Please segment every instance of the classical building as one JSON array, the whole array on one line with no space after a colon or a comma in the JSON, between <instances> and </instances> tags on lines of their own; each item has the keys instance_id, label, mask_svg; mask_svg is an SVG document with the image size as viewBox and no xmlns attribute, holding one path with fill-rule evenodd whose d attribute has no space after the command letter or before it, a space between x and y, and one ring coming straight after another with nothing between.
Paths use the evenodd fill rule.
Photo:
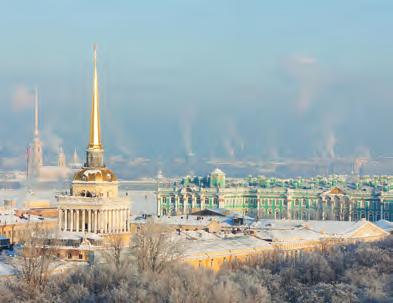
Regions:
<instances>
[{"instance_id":1,"label":"classical building","mask_svg":"<svg viewBox=\"0 0 393 303\"><path fill-rule=\"evenodd\" d=\"M328 178L319 177L308 179L298 179L254 178L226 180L225 175L222 171L216 169L208 177L187 177L170 185L158 184L157 199L157 215L174 215L189 214L199 210L208 209L226 209L256 218L320 220L355 221L364 218L373 222L382 219L393 221L393 177L371 177L355 180L351 180L338 176L332 176Z\"/></svg>"},{"instance_id":2,"label":"classical building","mask_svg":"<svg viewBox=\"0 0 393 303\"><path fill-rule=\"evenodd\" d=\"M101 141L100 118L98 91L98 83L96 59L96 51L94 48L94 66L93 87L92 106L90 120L90 130L89 141L86 153L86 162L82 168L74 175L70 192L70 195L60 195L56 197L59 203L59 228L61 231L94 233L99 234L120 233L129 231L130 202L127 197L119 197L118 192L118 180L114 172L105 166L104 161L104 150Z\"/></svg>"}]
</instances>

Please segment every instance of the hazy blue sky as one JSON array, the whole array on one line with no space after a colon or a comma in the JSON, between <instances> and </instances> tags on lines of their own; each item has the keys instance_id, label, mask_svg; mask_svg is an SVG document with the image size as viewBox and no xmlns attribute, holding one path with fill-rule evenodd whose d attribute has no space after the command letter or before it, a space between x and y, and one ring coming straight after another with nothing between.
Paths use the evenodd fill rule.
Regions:
<instances>
[{"instance_id":1,"label":"hazy blue sky","mask_svg":"<svg viewBox=\"0 0 393 303\"><path fill-rule=\"evenodd\" d=\"M191 151L199 156L233 158L344 156L356 154L393 155L393 0L303 1L221 1L215 0L135 1L20 1L1 1L0 14L0 96L1 112L0 144L5 154L22 153L32 134L32 109L29 99L29 90L37 85L40 91L41 109L41 127L47 150L55 150L61 141L68 153L76 147L83 151L87 142L88 113L90 109L92 68L91 64L92 44L98 43L99 75L104 143L110 157L120 154L133 157L164 158L181 156Z\"/></svg>"}]
</instances>

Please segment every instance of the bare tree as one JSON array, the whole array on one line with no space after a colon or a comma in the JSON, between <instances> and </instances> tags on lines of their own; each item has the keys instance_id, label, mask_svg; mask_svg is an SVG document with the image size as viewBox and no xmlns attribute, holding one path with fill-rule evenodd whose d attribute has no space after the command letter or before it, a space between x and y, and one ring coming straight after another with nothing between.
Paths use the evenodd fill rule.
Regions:
<instances>
[{"instance_id":1,"label":"bare tree","mask_svg":"<svg viewBox=\"0 0 393 303\"><path fill-rule=\"evenodd\" d=\"M128 259L129 259L127 253L128 242L123 234L111 234L105 237L105 249L102 254L107 263L114 264L118 271L122 266L126 264Z\"/></svg>"},{"instance_id":2,"label":"bare tree","mask_svg":"<svg viewBox=\"0 0 393 303\"><path fill-rule=\"evenodd\" d=\"M150 271L160 273L167 265L180 257L182 249L180 243L176 242L170 235L168 227L159 224L155 224L153 221L149 221L145 224L140 226L139 230L134 237L131 244L131 249L133 254L137 260L138 267L140 271Z\"/></svg>"},{"instance_id":3,"label":"bare tree","mask_svg":"<svg viewBox=\"0 0 393 303\"><path fill-rule=\"evenodd\" d=\"M48 281L48 277L56 259L56 244L53 235L53 231L49 230L41 223L37 223L33 224L26 224L26 228L20 231L20 239L19 243L20 247L16 249L16 255L10 262L15 272L16 277L25 282L28 287L39 289L44 289Z\"/></svg>"}]
</instances>

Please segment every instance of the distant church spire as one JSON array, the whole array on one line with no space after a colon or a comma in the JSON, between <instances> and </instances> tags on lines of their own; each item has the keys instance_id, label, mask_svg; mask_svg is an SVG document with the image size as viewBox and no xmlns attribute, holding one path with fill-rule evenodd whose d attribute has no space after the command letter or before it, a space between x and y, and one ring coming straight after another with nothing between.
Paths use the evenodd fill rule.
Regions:
<instances>
[{"instance_id":1,"label":"distant church spire","mask_svg":"<svg viewBox=\"0 0 393 303\"><path fill-rule=\"evenodd\" d=\"M74 163L78 163L79 162L78 153L77 155L77 150L75 147L74 151L73 156L72 160L73 158L72 162Z\"/></svg>"},{"instance_id":2,"label":"distant church spire","mask_svg":"<svg viewBox=\"0 0 393 303\"><path fill-rule=\"evenodd\" d=\"M41 168L43 164L43 159L42 144L39 136L38 113L38 90L36 86L34 94L35 94L34 105L34 135L32 144L30 145L29 152L28 174L29 178L34 178L39 177Z\"/></svg>"},{"instance_id":3,"label":"distant church spire","mask_svg":"<svg viewBox=\"0 0 393 303\"><path fill-rule=\"evenodd\" d=\"M90 120L90 126L89 141L86 154L86 160L85 167L104 167L103 158L103 149L101 141L100 117L99 106L98 82L97 69L97 58L96 45L94 45L94 55L93 60L94 64L93 79L93 85L92 104Z\"/></svg>"}]
</instances>

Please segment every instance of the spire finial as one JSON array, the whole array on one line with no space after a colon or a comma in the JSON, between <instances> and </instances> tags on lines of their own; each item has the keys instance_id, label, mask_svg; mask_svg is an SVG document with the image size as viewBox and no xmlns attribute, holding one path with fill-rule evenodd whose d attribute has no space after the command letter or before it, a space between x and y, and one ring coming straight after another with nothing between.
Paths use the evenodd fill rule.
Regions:
<instances>
[{"instance_id":1,"label":"spire finial","mask_svg":"<svg viewBox=\"0 0 393 303\"><path fill-rule=\"evenodd\" d=\"M34 120L35 122L34 135L37 136L39 135L38 122L38 89L39 88L35 87L35 120Z\"/></svg>"},{"instance_id":2,"label":"spire finial","mask_svg":"<svg viewBox=\"0 0 393 303\"><path fill-rule=\"evenodd\" d=\"M97 65L96 44L93 45L94 53L94 66L93 85L92 108L91 112L90 131L90 135L88 148L93 149L102 149L100 129L100 120L99 105L98 86Z\"/></svg>"}]
</instances>

